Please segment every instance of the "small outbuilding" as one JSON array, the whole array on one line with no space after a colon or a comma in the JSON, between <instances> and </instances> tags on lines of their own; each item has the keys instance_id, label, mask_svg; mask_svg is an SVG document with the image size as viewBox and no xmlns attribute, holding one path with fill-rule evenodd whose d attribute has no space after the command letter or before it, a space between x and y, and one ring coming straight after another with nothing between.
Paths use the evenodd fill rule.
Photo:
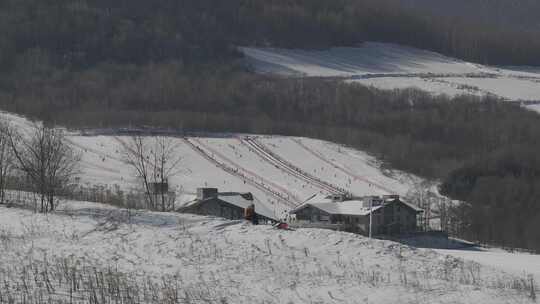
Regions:
<instances>
[{"instance_id":1,"label":"small outbuilding","mask_svg":"<svg viewBox=\"0 0 540 304\"><path fill-rule=\"evenodd\" d=\"M218 188L197 188L197 198L176 210L179 212L205 215L209 215L234 220L243 219L245 211L252 203L255 207L255 214L257 215L259 222L271 221L275 221L275 216L271 210L254 198L253 193L225 192L218 192Z\"/></svg>"},{"instance_id":2,"label":"small outbuilding","mask_svg":"<svg viewBox=\"0 0 540 304\"><path fill-rule=\"evenodd\" d=\"M306 227L313 227L324 228L347 231L368 235L370 227L370 216L371 218L371 227L372 235L396 235L409 233L417 231L417 225L418 215L422 210L401 200L399 196L395 195L389 195L387 196L369 196L344 200L336 200L332 197L328 197L322 200L312 201L308 201L290 212L296 217L296 225Z\"/></svg>"}]
</instances>

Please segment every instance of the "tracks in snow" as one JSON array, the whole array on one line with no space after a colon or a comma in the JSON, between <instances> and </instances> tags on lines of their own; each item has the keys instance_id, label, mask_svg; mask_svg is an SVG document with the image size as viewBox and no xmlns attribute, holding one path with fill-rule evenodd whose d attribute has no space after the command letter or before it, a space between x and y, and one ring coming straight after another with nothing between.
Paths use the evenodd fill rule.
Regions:
<instances>
[{"instance_id":1,"label":"tracks in snow","mask_svg":"<svg viewBox=\"0 0 540 304\"><path fill-rule=\"evenodd\" d=\"M118 161L123 163L124 161L121 157L113 156L97 149L78 143L70 138L66 138L67 142L74 147L81 149L81 151L90 152L102 158L108 158L113 160Z\"/></svg>"},{"instance_id":2,"label":"tracks in snow","mask_svg":"<svg viewBox=\"0 0 540 304\"><path fill-rule=\"evenodd\" d=\"M370 180L351 171L335 163L328 159L320 153L308 147L301 142L301 140L293 138L294 143L295 142L305 150L320 160L326 163L356 180L364 181L369 184L374 186L379 189L382 190L388 194L392 194L395 192L388 188Z\"/></svg>"},{"instance_id":3,"label":"tracks in snow","mask_svg":"<svg viewBox=\"0 0 540 304\"><path fill-rule=\"evenodd\" d=\"M295 207L301 202L296 196L283 187L272 182L251 171L244 168L221 153L205 144L199 140L194 138L189 139L183 137L183 141L196 152L209 161L228 173L241 179L264 192L269 194L290 207ZM216 158L218 157L222 160L220 161Z\"/></svg>"},{"instance_id":4,"label":"tracks in snow","mask_svg":"<svg viewBox=\"0 0 540 304\"><path fill-rule=\"evenodd\" d=\"M346 190L330 183L324 181L310 174L295 166L278 155L274 153L263 144L259 142L256 138L248 137L238 138L240 142L265 161L286 173L302 180L320 189L332 194L349 194Z\"/></svg>"}]
</instances>

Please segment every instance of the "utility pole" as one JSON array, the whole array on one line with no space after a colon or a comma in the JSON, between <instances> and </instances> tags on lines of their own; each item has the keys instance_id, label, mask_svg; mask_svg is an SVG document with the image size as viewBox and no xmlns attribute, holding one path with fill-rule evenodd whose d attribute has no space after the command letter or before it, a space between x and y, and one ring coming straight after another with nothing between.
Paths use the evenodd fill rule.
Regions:
<instances>
[{"instance_id":1,"label":"utility pole","mask_svg":"<svg viewBox=\"0 0 540 304\"><path fill-rule=\"evenodd\" d=\"M372 208L373 198L369 198L370 200L370 209L369 213L370 211L369 224L369 237L371 240L372 236Z\"/></svg>"}]
</instances>

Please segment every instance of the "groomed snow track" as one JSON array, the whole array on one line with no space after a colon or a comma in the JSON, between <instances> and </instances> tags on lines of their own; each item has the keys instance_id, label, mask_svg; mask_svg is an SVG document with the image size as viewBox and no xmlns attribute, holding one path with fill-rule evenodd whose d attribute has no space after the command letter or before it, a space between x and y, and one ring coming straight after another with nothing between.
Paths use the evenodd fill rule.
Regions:
<instances>
[{"instance_id":1,"label":"groomed snow track","mask_svg":"<svg viewBox=\"0 0 540 304\"><path fill-rule=\"evenodd\" d=\"M237 139L261 158L272 165L286 173L303 180L317 188L318 188L331 194L347 195L349 191L324 181L310 174L295 166L278 155L274 153L263 144L253 137L242 137Z\"/></svg>"},{"instance_id":2,"label":"groomed snow track","mask_svg":"<svg viewBox=\"0 0 540 304\"><path fill-rule=\"evenodd\" d=\"M354 179L357 180L363 181L377 188L382 190L388 194L393 194L394 191L371 180L365 177L359 175L335 163L328 159L320 153L312 149L307 146L299 139L291 139L296 143L305 150L320 160L328 164L338 170L344 173Z\"/></svg>"},{"instance_id":3,"label":"groomed snow track","mask_svg":"<svg viewBox=\"0 0 540 304\"><path fill-rule=\"evenodd\" d=\"M284 188L272 182L265 179L259 175L242 167L221 153L205 144L195 138L188 139L183 137L183 141L196 152L209 161L228 173L241 179L264 192L269 194L274 197L279 201L292 208L298 205L301 202L293 194ZM214 156L218 156L223 161L220 161Z\"/></svg>"}]
</instances>

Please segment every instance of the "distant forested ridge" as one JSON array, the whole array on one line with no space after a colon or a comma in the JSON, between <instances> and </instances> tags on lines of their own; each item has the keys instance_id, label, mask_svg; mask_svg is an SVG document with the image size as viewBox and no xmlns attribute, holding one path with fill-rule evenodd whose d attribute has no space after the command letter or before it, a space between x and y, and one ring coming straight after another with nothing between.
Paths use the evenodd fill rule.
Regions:
<instances>
[{"instance_id":1,"label":"distant forested ridge","mask_svg":"<svg viewBox=\"0 0 540 304\"><path fill-rule=\"evenodd\" d=\"M84 68L103 62L138 64L174 59L187 63L224 61L235 55L236 45L248 45L311 48L345 45L355 45L366 40L400 43L439 52L464 59L488 64L540 65L540 28L532 27L527 31L510 23L490 22L485 11L480 19L472 15L458 19L455 14L442 15L426 13L425 5L414 6L394 0L199 0L156 0L152 1L132 0L2 0L0 4L0 63L3 69L10 67L16 69L19 61L38 60L66 68ZM523 6L522 14L527 16L539 12L527 10L528 6ZM493 16L501 13L493 9ZM455 6L467 8L464 3Z\"/></svg>"},{"instance_id":2,"label":"distant forested ridge","mask_svg":"<svg viewBox=\"0 0 540 304\"><path fill-rule=\"evenodd\" d=\"M245 132L309 136L347 144L374 153L385 165L443 181L442 192L468 202L463 205L459 236L491 243L540 250L540 116L492 97L435 97L415 90L383 91L326 79L289 79L251 73L242 63L238 45L307 48L352 45L371 40L406 44L481 63L540 65L540 30L533 25L525 30L523 26L534 12L529 10L535 5L528 0L522 23L507 22L500 18L490 20L488 12L459 14L437 11L435 6L410 5L411 1L383 0L6 0L0 2L0 108L71 127L121 127L139 125L177 128L188 131ZM455 5L467 7L461 0ZM470 0L477 3L490 1Z\"/></svg>"},{"instance_id":3,"label":"distant forested ridge","mask_svg":"<svg viewBox=\"0 0 540 304\"><path fill-rule=\"evenodd\" d=\"M540 2L536 0L455 0L451 1L445 0L392 0L401 3L404 8L422 11L426 14L432 14L436 16L467 19L492 25L493 27L507 28L533 32L540 30L540 20L539 16L540 6Z\"/></svg>"}]
</instances>

